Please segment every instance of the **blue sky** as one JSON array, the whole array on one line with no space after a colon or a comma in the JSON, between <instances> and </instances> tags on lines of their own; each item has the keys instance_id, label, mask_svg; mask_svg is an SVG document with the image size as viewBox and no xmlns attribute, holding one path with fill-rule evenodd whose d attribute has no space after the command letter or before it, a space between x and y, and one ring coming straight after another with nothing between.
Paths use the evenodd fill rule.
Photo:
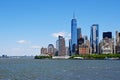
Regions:
<instances>
[{"instance_id":1,"label":"blue sky","mask_svg":"<svg viewBox=\"0 0 120 80\"><path fill-rule=\"evenodd\" d=\"M112 31L113 33L114 38L115 36L115 32L116 30L120 31L120 0L0 0L0 55L5 54L10 56L17 55L15 56L24 55L39 55L40 53L40 49L43 45L43 47L47 47L51 43L55 45L57 38L56 36L59 34L63 35L66 39L66 42L70 36L71 26L71 20L73 17L73 13L74 11L76 16L78 27L82 27L82 35L87 35L89 39L90 31L90 26L93 24L99 24L100 34L100 39L102 39L102 32L108 31Z\"/></svg>"}]
</instances>

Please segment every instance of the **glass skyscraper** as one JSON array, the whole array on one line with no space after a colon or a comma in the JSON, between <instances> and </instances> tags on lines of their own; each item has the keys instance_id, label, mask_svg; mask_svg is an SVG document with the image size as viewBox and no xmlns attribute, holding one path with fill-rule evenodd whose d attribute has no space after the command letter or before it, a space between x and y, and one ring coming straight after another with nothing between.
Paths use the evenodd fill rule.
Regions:
<instances>
[{"instance_id":1,"label":"glass skyscraper","mask_svg":"<svg viewBox=\"0 0 120 80\"><path fill-rule=\"evenodd\" d=\"M72 55L76 53L77 41L77 19L76 21L75 16L73 16L73 19L71 21L71 55Z\"/></svg>"},{"instance_id":2,"label":"glass skyscraper","mask_svg":"<svg viewBox=\"0 0 120 80\"><path fill-rule=\"evenodd\" d=\"M93 24L91 27L90 42L92 50L92 53L99 53L99 25L97 24Z\"/></svg>"}]
</instances>

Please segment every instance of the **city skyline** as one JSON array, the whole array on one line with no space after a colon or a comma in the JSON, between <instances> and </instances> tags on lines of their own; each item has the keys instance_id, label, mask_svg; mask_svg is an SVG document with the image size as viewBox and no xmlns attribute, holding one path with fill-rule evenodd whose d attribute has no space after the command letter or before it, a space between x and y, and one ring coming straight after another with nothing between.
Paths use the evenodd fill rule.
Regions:
<instances>
[{"instance_id":1,"label":"city skyline","mask_svg":"<svg viewBox=\"0 0 120 80\"><path fill-rule=\"evenodd\" d=\"M22 0L18 1L14 0L8 1L10 0L1 0L0 3L0 12L1 10L0 17L0 55L5 54L9 56L30 55L39 55L40 51L40 48L43 46L47 47L49 43L50 44L54 44L54 46L58 36L59 35L65 37L67 46L68 46L68 39L70 38L71 26L71 20L73 16L72 16L74 11L76 16L77 22L77 27L81 28L82 35L87 35L89 40L90 38L90 28L92 24L99 24L99 38L100 41L102 38L102 32L106 32L111 31L115 39L115 30L120 31L120 22L119 24L120 18L120 10L120 4L119 6L120 1L118 0L110 0L112 1L106 0L107 1L101 0L94 0L90 1L86 0L70 0L72 1L66 0L57 1L53 0L52 1L46 0L40 0L42 1L36 0Z\"/></svg>"}]
</instances>

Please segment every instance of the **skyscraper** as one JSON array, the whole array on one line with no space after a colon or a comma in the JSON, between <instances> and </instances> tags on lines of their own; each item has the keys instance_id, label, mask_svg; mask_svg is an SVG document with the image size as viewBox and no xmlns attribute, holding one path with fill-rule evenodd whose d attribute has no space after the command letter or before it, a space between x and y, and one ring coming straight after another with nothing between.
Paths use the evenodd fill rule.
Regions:
<instances>
[{"instance_id":1,"label":"skyscraper","mask_svg":"<svg viewBox=\"0 0 120 80\"><path fill-rule=\"evenodd\" d=\"M77 28L77 41L80 37L81 33L81 28Z\"/></svg>"},{"instance_id":2,"label":"skyscraper","mask_svg":"<svg viewBox=\"0 0 120 80\"><path fill-rule=\"evenodd\" d=\"M97 24L93 24L91 27L90 42L92 50L92 53L99 53L99 25Z\"/></svg>"},{"instance_id":3,"label":"skyscraper","mask_svg":"<svg viewBox=\"0 0 120 80\"><path fill-rule=\"evenodd\" d=\"M101 40L99 48L100 50L99 49L100 53L105 54L113 54L114 52L114 38L112 38L112 32L103 32L103 40Z\"/></svg>"},{"instance_id":4,"label":"skyscraper","mask_svg":"<svg viewBox=\"0 0 120 80\"><path fill-rule=\"evenodd\" d=\"M116 46L119 42L120 44L120 32L116 31Z\"/></svg>"},{"instance_id":5,"label":"skyscraper","mask_svg":"<svg viewBox=\"0 0 120 80\"><path fill-rule=\"evenodd\" d=\"M69 56L73 55L71 53L72 48L71 45L71 39L69 39Z\"/></svg>"},{"instance_id":6,"label":"skyscraper","mask_svg":"<svg viewBox=\"0 0 120 80\"><path fill-rule=\"evenodd\" d=\"M74 15L73 14L73 19L71 21L71 55L75 54L76 53L77 41L77 20L76 20Z\"/></svg>"},{"instance_id":7,"label":"skyscraper","mask_svg":"<svg viewBox=\"0 0 120 80\"><path fill-rule=\"evenodd\" d=\"M59 36L57 42L58 52L58 56L65 56L66 54L65 39L62 37L64 36Z\"/></svg>"},{"instance_id":8,"label":"skyscraper","mask_svg":"<svg viewBox=\"0 0 120 80\"><path fill-rule=\"evenodd\" d=\"M103 32L103 39L107 37L108 38L112 38L112 32Z\"/></svg>"},{"instance_id":9,"label":"skyscraper","mask_svg":"<svg viewBox=\"0 0 120 80\"><path fill-rule=\"evenodd\" d=\"M116 53L119 53L120 55L120 32L116 31Z\"/></svg>"}]
</instances>

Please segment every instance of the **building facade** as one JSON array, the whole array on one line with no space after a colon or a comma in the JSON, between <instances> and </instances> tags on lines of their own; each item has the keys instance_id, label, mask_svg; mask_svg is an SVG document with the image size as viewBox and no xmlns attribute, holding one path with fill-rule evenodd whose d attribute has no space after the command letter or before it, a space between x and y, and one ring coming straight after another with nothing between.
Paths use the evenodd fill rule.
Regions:
<instances>
[{"instance_id":1,"label":"building facade","mask_svg":"<svg viewBox=\"0 0 120 80\"><path fill-rule=\"evenodd\" d=\"M93 24L91 27L90 40L91 47L92 49L92 53L99 53L99 25L97 24Z\"/></svg>"}]
</instances>

